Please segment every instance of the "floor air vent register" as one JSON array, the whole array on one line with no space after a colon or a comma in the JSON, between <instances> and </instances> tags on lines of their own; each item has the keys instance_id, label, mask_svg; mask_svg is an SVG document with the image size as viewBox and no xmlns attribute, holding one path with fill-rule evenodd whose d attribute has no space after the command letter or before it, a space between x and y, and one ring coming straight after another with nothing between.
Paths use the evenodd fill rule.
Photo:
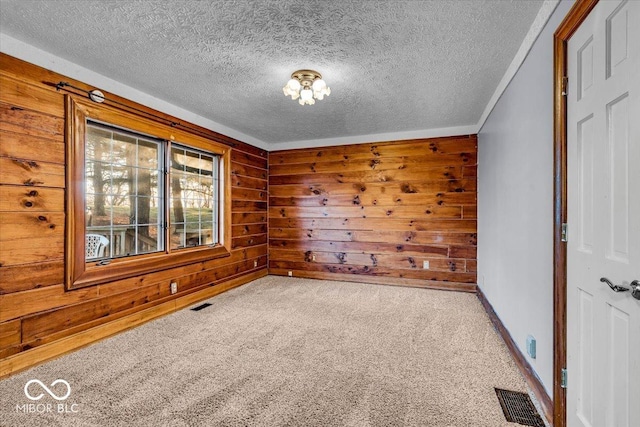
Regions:
<instances>
[{"instance_id":1,"label":"floor air vent register","mask_svg":"<svg viewBox=\"0 0 640 427\"><path fill-rule=\"evenodd\" d=\"M204 303L190 309L193 311L199 311L208 307L212 305L211 303Z\"/></svg>"},{"instance_id":2,"label":"floor air vent register","mask_svg":"<svg viewBox=\"0 0 640 427\"><path fill-rule=\"evenodd\" d=\"M545 427L543 420L542 420L528 394L524 393L506 390L495 388L496 393L504 414L507 421L521 424L521 425L537 427Z\"/></svg>"}]
</instances>

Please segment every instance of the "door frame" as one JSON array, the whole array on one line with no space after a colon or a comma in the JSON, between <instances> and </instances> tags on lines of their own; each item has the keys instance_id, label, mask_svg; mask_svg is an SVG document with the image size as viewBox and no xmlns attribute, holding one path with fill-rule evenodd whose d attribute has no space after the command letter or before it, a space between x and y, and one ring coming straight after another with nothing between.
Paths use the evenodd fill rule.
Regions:
<instances>
[{"instance_id":1,"label":"door frame","mask_svg":"<svg viewBox=\"0 0 640 427\"><path fill-rule=\"evenodd\" d=\"M554 33L554 223L553 235L554 245L553 249L554 257L554 360L553 377L554 427L566 427L566 390L561 386L562 376L562 369L566 367L567 339L567 255L566 244L562 240L562 225L567 222L567 100L564 94L566 89L568 41L600 0L577 0Z\"/></svg>"}]
</instances>

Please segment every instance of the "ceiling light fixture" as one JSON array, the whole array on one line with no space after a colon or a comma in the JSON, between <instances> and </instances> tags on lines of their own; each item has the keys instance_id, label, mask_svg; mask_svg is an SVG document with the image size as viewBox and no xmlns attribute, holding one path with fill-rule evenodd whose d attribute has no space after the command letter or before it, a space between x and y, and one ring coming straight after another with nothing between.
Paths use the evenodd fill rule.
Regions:
<instances>
[{"instance_id":1,"label":"ceiling light fixture","mask_svg":"<svg viewBox=\"0 0 640 427\"><path fill-rule=\"evenodd\" d=\"M322 78L321 74L313 70L298 70L291 74L291 79L283 88L283 92L285 96L291 96L292 100L298 99L300 105L311 105L315 104L315 99L321 100L326 96L330 95L331 91Z\"/></svg>"}]
</instances>

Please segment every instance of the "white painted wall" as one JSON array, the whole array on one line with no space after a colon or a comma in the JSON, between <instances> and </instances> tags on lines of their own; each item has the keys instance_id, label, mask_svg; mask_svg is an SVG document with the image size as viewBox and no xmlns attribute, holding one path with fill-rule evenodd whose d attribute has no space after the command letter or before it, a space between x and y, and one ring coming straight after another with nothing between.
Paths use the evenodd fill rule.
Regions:
<instances>
[{"instance_id":1,"label":"white painted wall","mask_svg":"<svg viewBox=\"0 0 640 427\"><path fill-rule=\"evenodd\" d=\"M520 68L479 132L478 211L478 284L518 346L538 375L550 396L553 388L553 33L569 10L573 2L562 0L554 12ZM526 353L526 338L529 333L537 339L537 359L531 359Z\"/></svg>"}]
</instances>

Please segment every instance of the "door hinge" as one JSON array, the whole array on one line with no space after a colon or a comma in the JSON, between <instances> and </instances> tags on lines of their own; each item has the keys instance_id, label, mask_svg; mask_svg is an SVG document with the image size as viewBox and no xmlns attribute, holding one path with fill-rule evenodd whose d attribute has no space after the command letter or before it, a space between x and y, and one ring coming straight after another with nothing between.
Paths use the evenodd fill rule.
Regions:
<instances>
[{"instance_id":1,"label":"door hinge","mask_svg":"<svg viewBox=\"0 0 640 427\"><path fill-rule=\"evenodd\" d=\"M569 77L566 76L562 77L562 94L563 96L567 96L568 92L568 78Z\"/></svg>"},{"instance_id":2,"label":"door hinge","mask_svg":"<svg viewBox=\"0 0 640 427\"><path fill-rule=\"evenodd\" d=\"M566 368L562 368L561 371L561 388L567 389L567 370Z\"/></svg>"},{"instance_id":3,"label":"door hinge","mask_svg":"<svg viewBox=\"0 0 640 427\"><path fill-rule=\"evenodd\" d=\"M567 223L562 223L561 228L561 241L563 242L567 242L568 240Z\"/></svg>"}]
</instances>

